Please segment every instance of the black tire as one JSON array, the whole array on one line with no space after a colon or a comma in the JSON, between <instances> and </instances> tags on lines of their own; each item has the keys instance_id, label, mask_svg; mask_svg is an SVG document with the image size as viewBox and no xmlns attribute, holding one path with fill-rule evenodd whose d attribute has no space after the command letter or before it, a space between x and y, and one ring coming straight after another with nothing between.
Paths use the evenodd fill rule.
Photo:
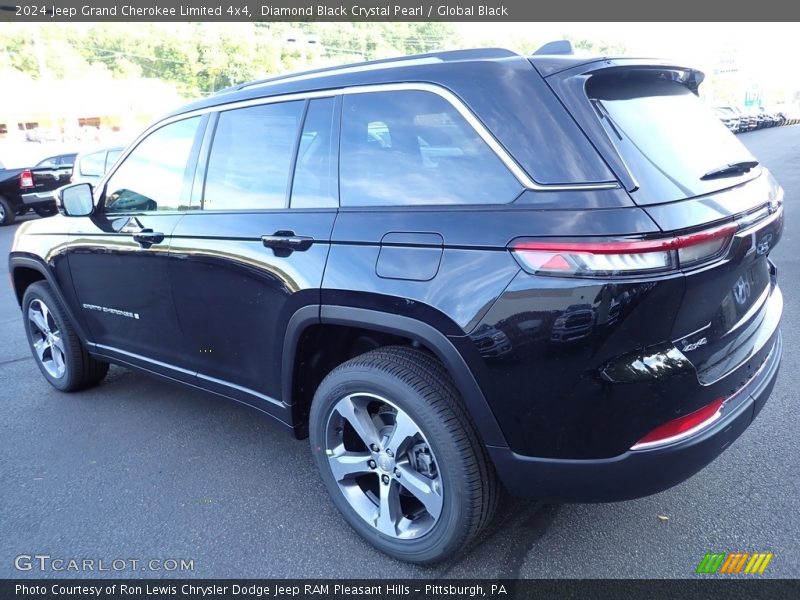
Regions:
<instances>
[{"instance_id":1,"label":"black tire","mask_svg":"<svg viewBox=\"0 0 800 600\"><path fill-rule=\"evenodd\" d=\"M0 196L0 226L4 226L13 224L16 218L17 210L4 196Z\"/></svg>"},{"instance_id":2,"label":"black tire","mask_svg":"<svg viewBox=\"0 0 800 600\"><path fill-rule=\"evenodd\" d=\"M33 209L35 213L41 217L47 217L54 216L58 212L56 206L44 206L42 207L34 207Z\"/></svg>"},{"instance_id":3,"label":"black tire","mask_svg":"<svg viewBox=\"0 0 800 600\"><path fill-rule=\"evenodd\" d=\"M441 362L426 352L399 346L373 350L346 362L329 373L317 389L310 412L310 442L313 456L332 500L349 524L363 537L378 549L399 560L421 564L439 562L464 549L491 520L497 504L499 493L497 477L473 424L462 404L452 378ZM329 424L338 402L344 397L360 394L379 396L388 400L415 423L435 458L437 472L441 477L441 512L429 530L418 538L402 539L383 534L376 526L367 522L350 504L333 474L327 453L330 432Z\"/></svg>"},{"instance_id":4,"label":"black tire","mask_svg":"<svg viewBox=\"0 0 800 600\"><path fill-rule=\"evenodd\" d=\"M62 305L45 281L32 283L25 291L22 304L24 321L26 333L34 358L42 373L51 385L60 391L71 392L91 387L99 383L105 376L109 367L108 363L96 359L89 355L76 333ZM65 367L63 374L54 376L36 350L35 343L43 337L40 331L29 317L34 302L38 308L43 304L47 309L52 320L52 327L59 335L63 349L61 361ZM48 356L52 357L55 350L51 350Z\"/></svg>"}]
</instances>

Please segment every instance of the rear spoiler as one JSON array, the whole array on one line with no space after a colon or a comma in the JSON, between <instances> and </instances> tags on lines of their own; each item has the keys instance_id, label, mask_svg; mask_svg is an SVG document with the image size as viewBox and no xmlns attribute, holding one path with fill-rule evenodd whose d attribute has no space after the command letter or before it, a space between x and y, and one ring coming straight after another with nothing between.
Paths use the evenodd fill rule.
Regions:
<instances>
[{"instance_id":1,"label":"rear spoiler","mask_svg":"<svg viewBox=\"0 0 800 600\"><path fill-rule=\"evenodd\" d=\"M673 79L684 82L695 94L706 75L702 71L670 61L660 59L640 58L585 57L565 54L554 54L550 55L533 55L528 60L545 79L558 75L589 75L608 70L642 70L659 71L669 75Z\"/></svg>"}]
</instances>

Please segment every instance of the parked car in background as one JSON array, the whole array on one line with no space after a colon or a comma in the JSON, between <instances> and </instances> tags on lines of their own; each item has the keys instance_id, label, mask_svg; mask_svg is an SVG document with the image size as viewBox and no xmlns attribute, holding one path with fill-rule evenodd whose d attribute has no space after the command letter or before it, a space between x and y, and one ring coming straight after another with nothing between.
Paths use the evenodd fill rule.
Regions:
<instances>
[{"instance_id":1,"label":"parked car in background","mask_svg":"<svg viewBox=\"0 0 800 600\"><path fill-rule=\"evenodd\" d=\"M760 108L758 112L759 117L762 121L765 128L772 127L776 126L778 123L778 119L774 113L770 112L763 108Z\"/></svg>"},{"instance_id":2,"label":"parked car in background","mask_svg":"<svg viewBox=\"0 0 800 600\"><path fill-rule=\"evenodd\" d=\"M76 183L80 182L97 183L114 163L120 155L124 149L124 146L115 146L113 147L96 149L78 154L74 162L72 171L71 182Z\"/></svg>"},{"instance_id":3,"label":"parked car in background","mask_svg":"<svg viewBox=\"0 0 800 600\"><path fill-rule=\"evenodd\" d=\"M712 109L716 115L730 131L736 133L740 131L740 117L729 108L727 107L716 107Z\"/></svg>"},{"instance_id":4,"label":"parked car in background","mask_svg":"<svg viewBox=\"0 0 800 600\"><path fill-rule=\"evenodd\" d=\"M556 342L568 342L583 339L590 335L595 325L595 310L590 304L575 304L567 307L562 314L554 320L550 336L551 341Z\"/></svg>"},{"instance_id":5,"label":"parked car in background","mask_svg":"<svg viewBox=\"0 0 800 600\"><path fill-rule=\"evenodd\" d=\"M25 131L25 137L26 141L38 143L53 142L59 142L63 140L63 135L61 131L57 129L45 128L35 128Z\"/></svg>"},{"instance_id":6,"label":"parked car in background","mask_svg":"<svg viewBox=\"0 0 800 600\"><path fill-rule=\"evenodd\" d=\"M742 109L732 106L720 106L714 108L715 112L724 123L731 129L727 120L730 115L735 115L739 120L738 132L742 132L773 127L796 124L800 122L800 117L797 110L792 105L781 104L767 107L752 106Z\"/></svg>"},{"instance_id":7,"label":"parked car in background","mask_svg":"<svg viewBox=\"0 0 800 600\"><path fill-rule=\"evenodd\" d=\"M758 108L750 108L747 112L751 117L754 123L754 129L758 130L764 128L765 126L764 118L761 112Z\"/></svg>"},{"instance_id":8,"label":"parked car in background","mask_svg":"<svg viewBox=\"0 0 800 600\"><path fill-rule=\"evenodd\" d=\"M770 115L773 121L773 126L783 126L786 120L784 114L778 109L773 108L771 109L767 109L768 114Z\"/></svg>"},{"instance_id":9,"label":"parked car in background","mask_svg":"<svg viewBox=\"0 0 800 600\"><path fill-rule=\"evenodd\" d=\"M736 120L737 126L736 131L737 133L747 131L750 129L749 118L743 114L741 110L733 106L720 106L715 109L721 111L722 111Z\"/></svg>"},{"instance_id":10,"label":"parked car in background","mask_svg":"<svg viewBox=\"0 0 800 600\"><path fill-rule=\"evenodd\" d=\"M36 168L45 167L60 167L58 168L67 167L73 167L77 153L68 153L66 154L62 154L51 156L40 161L35 166Z\"/></svg>"},{"instance_id":11,"label":"parked car in background","mask_svg":"<svg viewBox=\"0 0 800 600\"><path fill-rule=\"evenodd\" d=\"M144 131L96 186L82 182L59 189L60 216L22 224L14 240L8 266L33 358L43 377L58 390L71 392L97 385L114 362L250 405L310 442L307 446L332 501L356 532L394 558L420 563L439 562L466 548L490 522L502 489L552 503L626 500L662 491L694 475L733 443L767 403L780 367L783 300L770 254L783 230L783 189L696 95L705 75L695 69L661 61L578 56L551 52L525 56L498 49L453 51L339 67L242 84L174 111ZM259 481L256 494L286 494Z\"/></svg>"},{"instance_id":12,"label":"parked car in background","mask_svg":"<svg viewBox=\"0 0 800 600\"><path fill-rule=\"evenodd\" d=\"M71 167L41 167L10 169L0 169L0 226L12 224L18 216L32 209L40 216L51 216L57 212L53 191L68 183L70 179Z\"/></svg>"},{"instance_id":13,"label":"parked car in background","mask_svg":"<svg viewBox=\"0 0 800 600\"><path fill-rule=\"evenodd\" d=\"M507 335L502 331L496 327L488 324L484 324L469 336L471 340L476 347L481 356L485 358L496 358L505 356L512 352L513 347Z\"/></svg>"}]
</instances>

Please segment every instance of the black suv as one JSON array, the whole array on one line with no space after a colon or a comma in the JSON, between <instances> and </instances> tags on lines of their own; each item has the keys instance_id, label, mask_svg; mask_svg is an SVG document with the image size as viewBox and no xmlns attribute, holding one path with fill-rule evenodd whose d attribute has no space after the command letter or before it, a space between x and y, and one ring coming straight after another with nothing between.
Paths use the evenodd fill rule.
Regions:
<instances>
[{"instance_id":1,"label":"black suv","mask_svg":"<svg viewBox=\"0 0 800 600\"><path fill-rule=\"evenodd\" d=\"M56 388L71 392L98 383L115 362L254 406L309 441L324 484L348 523L376 547L403 560L432 563L464 547L490 521L500 490L558 502L618 501L658 492L685 480L715 458L747 428L770 394L780 363L782 298L769 254L783 231L782 189L696 96L703 73L668 62L550 55L523 57L501 49L442 53L304 73L241 85L175 111L145 131L94 189L84 182L60 190L60 216L20 226L10 258L10 270L29 340L43 374Z\"/></svg>"}]
</instances>

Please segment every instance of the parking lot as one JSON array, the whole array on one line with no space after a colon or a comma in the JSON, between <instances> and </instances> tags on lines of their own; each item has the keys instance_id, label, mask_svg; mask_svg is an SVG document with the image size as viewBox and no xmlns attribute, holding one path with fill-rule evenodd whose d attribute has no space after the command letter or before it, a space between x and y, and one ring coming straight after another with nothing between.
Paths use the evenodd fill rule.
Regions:
<instances>
[{"instance_id":1,"label":"parking lot","mask_svg":"<svg viewBox=\"0 0 800 600\"><path fill-rule=\"evenodd\" d=\"M19 554L44 554L63 559L192 559L192 572L117 572L115 576L270 577L434 578L453 577L512 578L691 577L706 552L774 552L766 577L800 577L800 446L797 442L800 398L793 379L800 370L800 214L800 125L744 133L738 137L776 176L786 189L786 225L783 240L773 253L785 298L783 367L771 399L750 429L714 463L684 484L649 498L608 505L551 505L506 498L492 527L475 547L455 561L428 568L403 565L376 552L348 528L327 497L308 452L307 441L295 441L285 431L247 408L115 367L100 387L69 396L53 390L40 374L27 346L18 307L8 284L0 286L0 506L0 577L97 576L101 573L19 572L13 562ZM7 282L7 256L16 226L0 228L0 269Z\"/></svg>"}]
</instances>

